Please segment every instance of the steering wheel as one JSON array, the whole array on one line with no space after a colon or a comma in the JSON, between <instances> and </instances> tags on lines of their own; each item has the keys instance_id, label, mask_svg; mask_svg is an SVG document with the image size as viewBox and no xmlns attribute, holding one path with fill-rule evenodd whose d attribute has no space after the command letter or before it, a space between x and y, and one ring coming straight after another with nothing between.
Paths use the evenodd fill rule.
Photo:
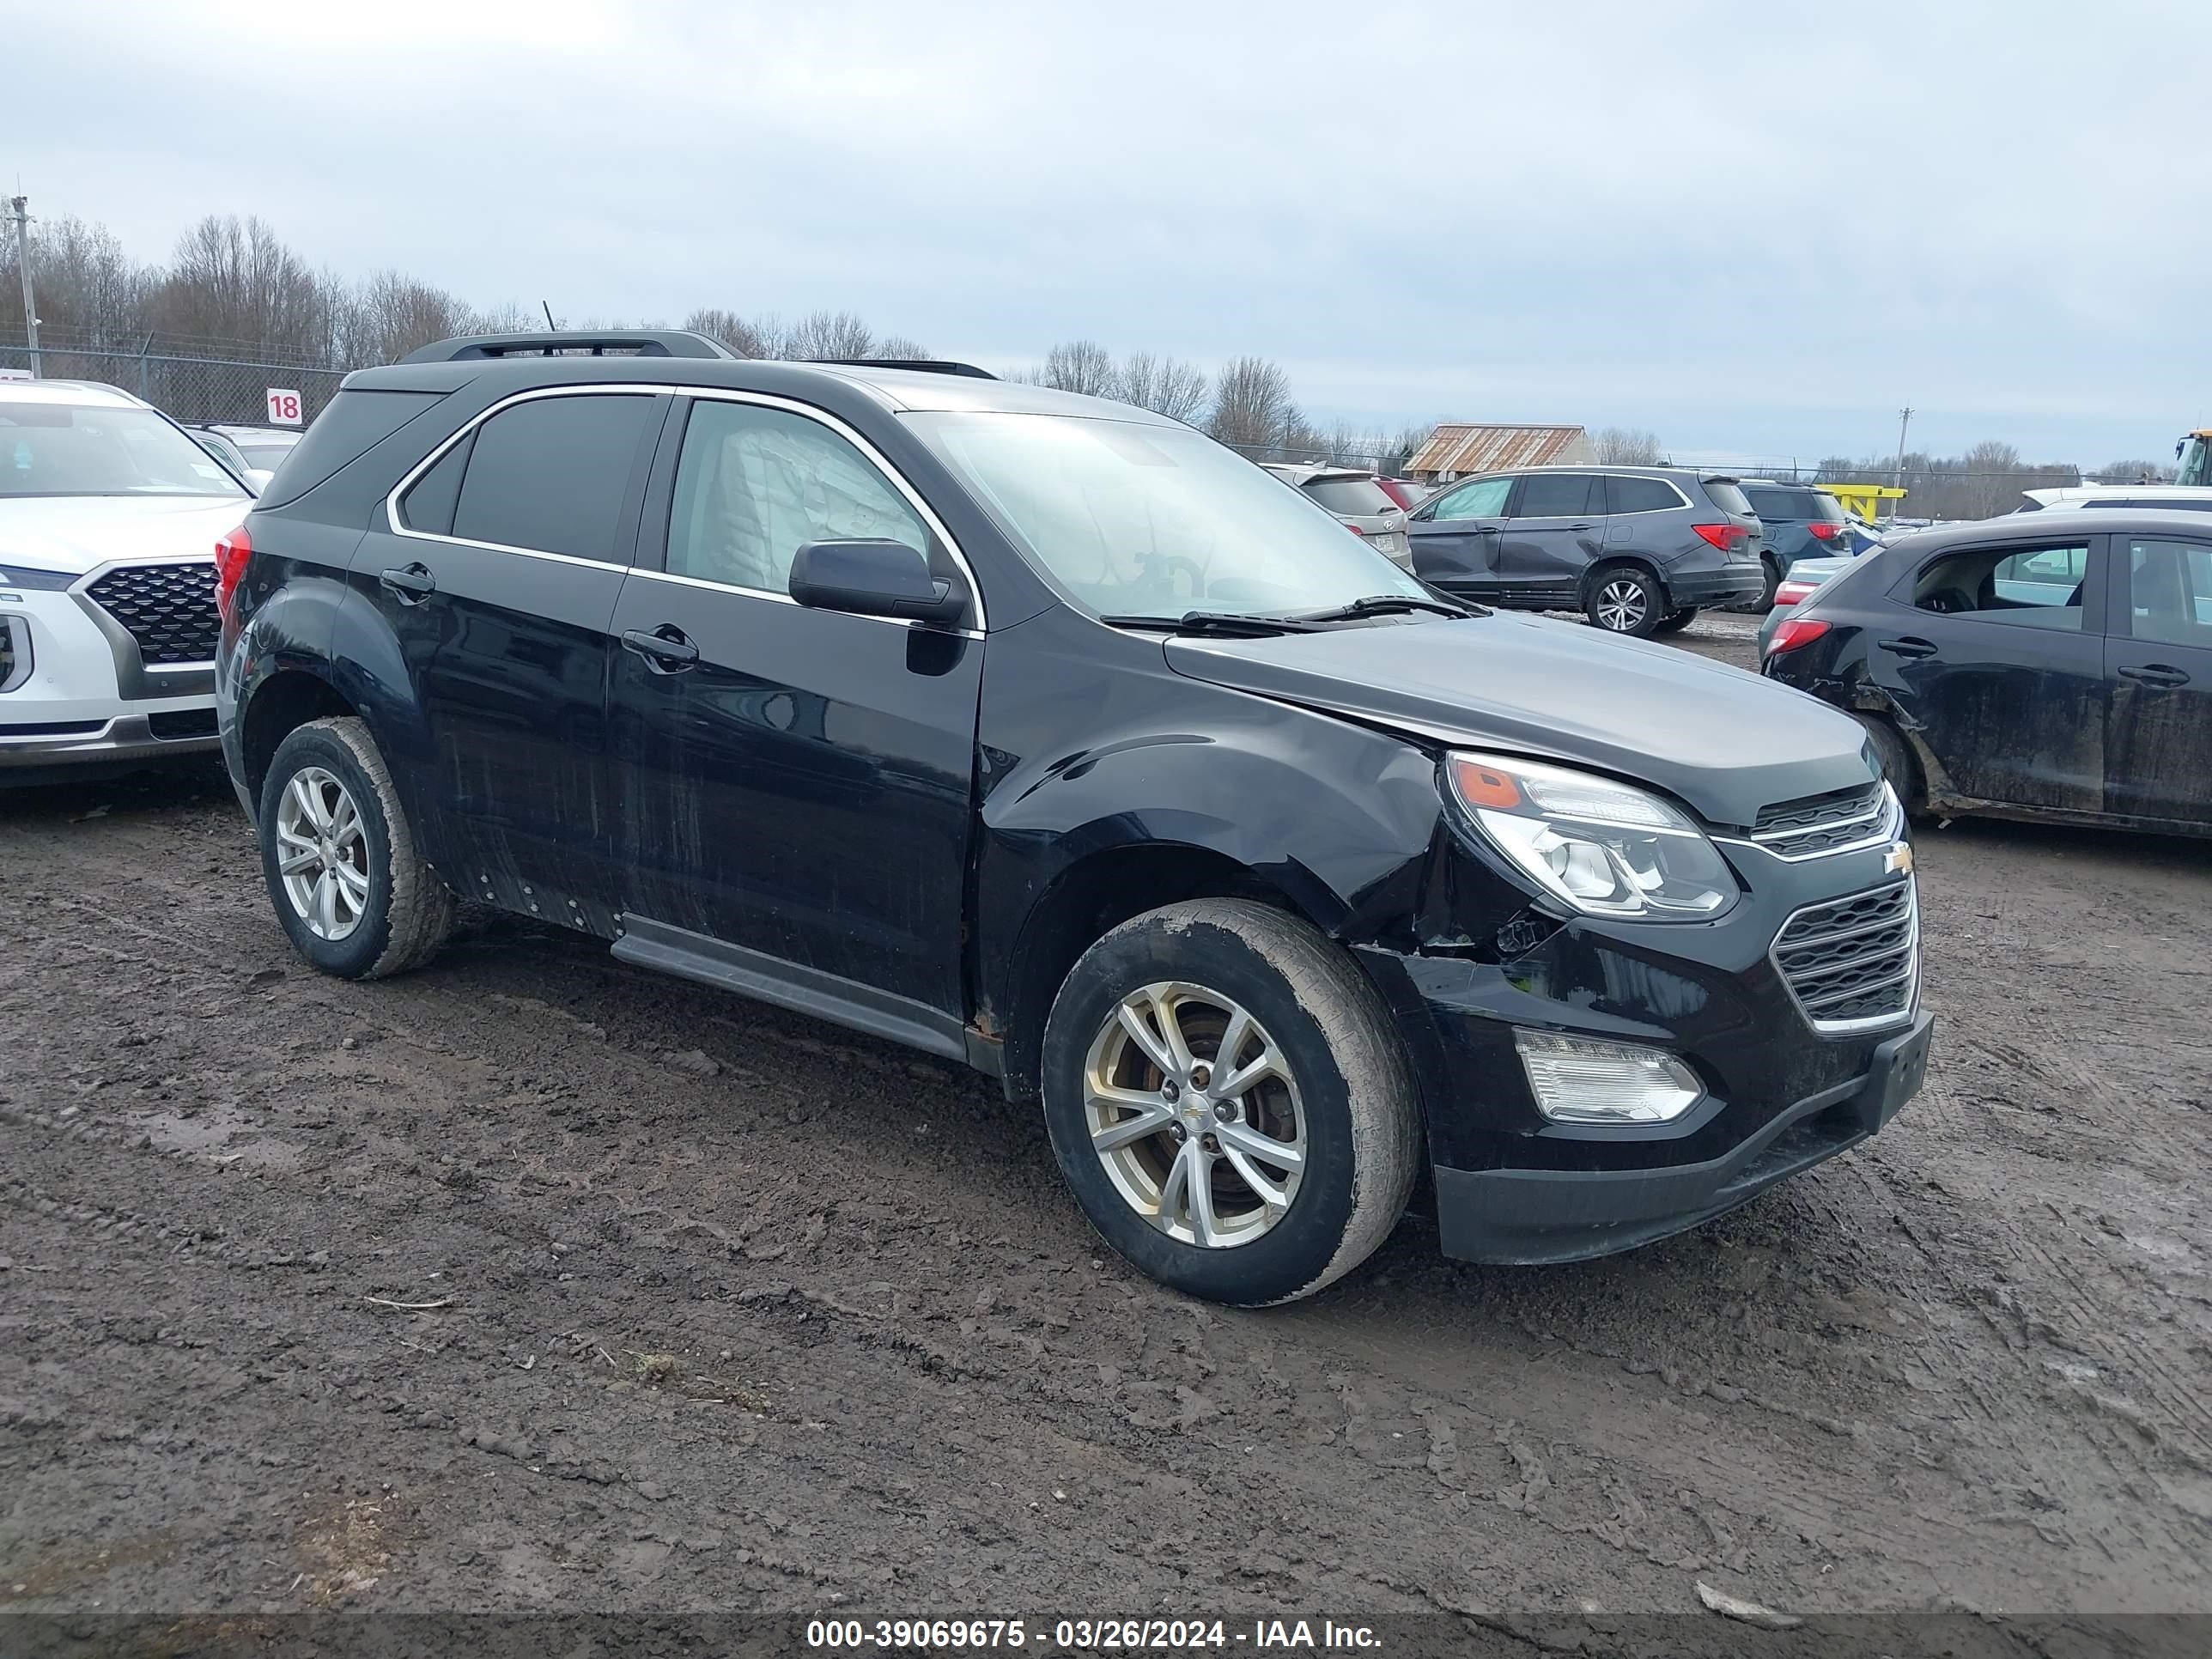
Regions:
<instances>
[{"instance_id":1,"label":"steering wheel","mask_svg":"<svg viewBox=\"0 0 2212 1659\"><path fill-rule=\"evenodd\" d=\"M1198 599L1203 596L1206 585L1204 568L1196 560L1182 556L1151 552L1139 556L1146 586L1163 588L1170 596ZM1176 577L1180 574L1188 578L1188 594L1176 594Z\"/></svg>"}]
</instances>

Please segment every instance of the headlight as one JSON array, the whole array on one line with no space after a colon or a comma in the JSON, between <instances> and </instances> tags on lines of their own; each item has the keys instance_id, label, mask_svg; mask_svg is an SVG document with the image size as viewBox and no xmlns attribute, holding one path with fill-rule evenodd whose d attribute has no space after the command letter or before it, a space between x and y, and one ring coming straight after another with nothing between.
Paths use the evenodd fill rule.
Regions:
<instances>
[{"instance_id":1,"label":"headlight","mask_svg":"<svg viewBox=\"0 0 2212 1659\"><path fill-rule=\"evenodd\" d=\"M1492 844L1545 891L1588 915L1625 918L1698 920L1717 915L1732 903L1741 890L1732 872L1703 831L1680 811L1650 793L1605 778L1543 764L1474 753L1448 755L1445 769L1452 791Z\"/></svg>"},{"instance_id":2,"label":"headlight","mask_svg":"<svg viewBox=\"0 0 2212 1659\"><path fill-rule=\"evenodd\" d=\"M0 586L33 590L65 590L80 579L82 573L55 572L0 562Z\"/></svg>"}]
</instances>

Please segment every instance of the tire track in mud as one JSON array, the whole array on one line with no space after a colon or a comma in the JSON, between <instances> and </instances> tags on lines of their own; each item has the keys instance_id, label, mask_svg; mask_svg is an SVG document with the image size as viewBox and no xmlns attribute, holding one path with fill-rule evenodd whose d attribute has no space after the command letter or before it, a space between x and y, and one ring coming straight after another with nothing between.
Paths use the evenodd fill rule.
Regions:
<instances>
[{"instance_id":1,"label":"tire track in mud","mask_svg":"<svg viewBox=\"0 0 2212 1659\"><path fill-rule=\"evenodd\" d=\"M988 1584L1036 1595L1348 1598L1357 1606L1691 1606L1690 1577L1717 1570L1797 1607L2207 1605L2178 1442L2188 1395L2146 1391L2165 1442L2117 1439L2109 1415L2080 1410L1986 1294L1991 1267L2061 1334L2096 1336L2102 1296L2178 1383L2203 1314L2163 1280L2111 1285L2021 1237L2066 1166L1987 1143L1984 1117L1939 1090L1879 1143L1699 1233L1611 1263L1526 1275L1448 1267L1418 1220L1340 1291L1275 1315L1231 1315L1167 1297L1107 1259L1060 1188L1040 1127L951 1067L624 969L590 946L504 922L478 927L425 975L368 988L318 980L291 961L256 883L155 856L178 827L155 817L72 827L0 819L0 881L9 953L43 966L0 988L0 1032L19 1060L1 1127L34 1208L0 1204L0 1249L106 1267L0 1279L86 1426L38 1467L55 1527L74 1474L107 1470L94 1511L149 1534L173 1518L157 1494L204 1464L226 1473L236 1515L266 1496L299 1535L329 1536L330 1492L371 1467L401 1475L380 1516L381 1592L458 1605L519 1595L672 1605L724 1580L768 1606ZM191 1446L115 1449L97 1423L165 1436L150 1350L105 1335L117 1282L207 1347L161 1363L224 1392ZM772 1408L735 1415L617 1371L667 1352L688 1376L758 1389ZM2004 999L1947 966L1936 915L1929 961L1947 1022L1986 1018ZM356 1289L420 1299L433 1271L462 1287L462 1314L368 1312ZM271 1339L206 1316L234 1304L284 1337L283 1370L259 1352ZM2166 1176L2201 1180L2204 1148L2176 1131ZM2002 1039L2033 1060L2063 1039L2039 1020ZM252 1562L215 1547L213 1582L255 1589ZM187 826L222 854L245 833L197 815ZM246 1528L271 1560L295 1561L295 1534ZM260 1473L246 1449L273 1435L288 1466ZM1251 1517L1233 1551L1215 1547L1220 1513ZM120 1206L156 1224L56 1218ZM289 1403L257 1368L315 1388ZM131 1583L191 1583L151 1560ZM176 1243L187 1213L224 1236ZM268 1261L330 1254L313 1276ZM33 1392L9 1359L0 1395Z\"/></svg>"}]
</instances>

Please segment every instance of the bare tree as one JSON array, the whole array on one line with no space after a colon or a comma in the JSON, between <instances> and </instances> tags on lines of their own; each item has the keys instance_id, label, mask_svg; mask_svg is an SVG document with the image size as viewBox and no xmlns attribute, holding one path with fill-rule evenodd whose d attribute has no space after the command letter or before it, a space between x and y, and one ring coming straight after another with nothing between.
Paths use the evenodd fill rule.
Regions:
<instances>
[{"instance_id":1,"label":"bare tree","mask_svg":"<svg viewBox=\"0 0 2212 1659\"><path fill-rule=\"evenodd\" d=\"M1279 365L1260 357L1244 356L1231 361L1217 378L1208 431L1217 441L1228 444L1261 447L1285 446L1291 438L1304 434L1304 422L1291 397L1287 376Z\"/></svg>"},{"instance_id":2,"label":"bare tree","mask_svg":"<svg viewBox=\"0 0 2212 1659\"><path fill-rule=\"evenodd\" d=\"M1104 348L1091 340L1080 339L1053 345L1037 374L1036 383L1059 390L1098 397L1110 397L1115 394L1119 378L1113 359Z\"/></svg>"},{"instance_id":3,"label":"bare tree","mask_svg":"<svg viewBox=\"0 0 2212 1659\"><path fill-rule=\"evenodd\" d=\"M1606 465L1652 466L1662 465L1664 455L1657 434L1651 430L1607 426L1592 434L1592 445L1596 460Z\"/></svg>"},{"instance_id":4,"label":"bare tree","mask_svg":"<svg viewBox=\"0 0 2212 1659\"><path fill-rule=\"evenodd\" d=\"M774 343L759 326L724 308L695 308L684 319L684 328L716 339L739 357L752 359L768 358L779 355L773 349Z\"/></svg>"},{"instance_id":5,"label":"bare tree","mask_svg":"<svg viewBox=\"0 0 2212 1659\"><path fill-rule=\"evenodd\" d=\"M153 276L130 259L116 239L104 228L67 216L33 225L29 247L37 303L51 340L66 336L70 342L97 349L137 344L143 330L144 302ZM21 336L23 320L15 238L0 236L0 333Z\"/></svg>"},{"instance_id":6,"label":"bare tree","mask_svg":"<svg viewBox=\"0 0 2212 1659\"><path fill-rule=\"evenodd\" d=\"M873 356L874 337L865 323L853 313L817 311L803 317L789 331L783 355L794 361L819 361L863 358Z\"/></svg>"},{"instance_id":7,"label":"bare tree","mask_svg":"<svg viewBox=\"0 0 2212 1659\"><path fill-rule=\"evenodd\" d=\"M870 355L881 359L906 360L927 360L931 356L928 349L909 337L895 335L877 339Z\"/></svg>"},{"instance_id":8,"label":"bare tree","mask_svg":"<svg viewBox=\"0 0 2212 1659\"><path fill-rule=\"evenodd\" d=\"M2151 460L2122 460L2108 464L2088 475L2097 482L2113 483L2172 483L2178 476L2177 470L2172 464Z\"/></svg>"},{"instance_id":9,"label":"bare tree","mask_svg":"<svg viewBox=\"0 0 2212 1659\"><path fill-rule=\"evenodd\" d=\"M178 335L252 343L265 350L289 349L304 356L324 356L331 343L334 287L316 274L257 216L209 216L181 237L171 268L151 297L149 317L157 328Z\"/></svg>"},{"instance_id":10,"label":"bare tree","mask_svg":"<svg viewBox=\"0 0 2212 1659\"><path fill-rule=\"evenodd\" d=\"M1158 356L1142 351L1130 353L1123 359L1110 396L1181 422L1194 422L1205 410L1208 385L1206 375L1194 366L1170 356Z\"/></svg>"},{"instance_id":11,"label":"bare tree","mask_svg":"<svg viewBox=\"0 0 2212 1659\"><path fill-rule=\"evenodd\" d=\"M431 341L471 332L491 331L476 327L477 317L453 295L393 270L386 270L336 298L336 349L341 362L349 366L394 362Z\"/></svg>"}]
</instances>

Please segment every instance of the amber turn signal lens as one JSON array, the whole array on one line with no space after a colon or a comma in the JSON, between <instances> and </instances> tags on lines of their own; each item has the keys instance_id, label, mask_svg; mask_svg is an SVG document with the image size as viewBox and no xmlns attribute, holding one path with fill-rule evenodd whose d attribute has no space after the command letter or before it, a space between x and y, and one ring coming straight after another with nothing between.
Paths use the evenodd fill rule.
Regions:
<instances>
[{"instance_id":1,"label":"amber turn signal lens","mask_svg":"<svg viewBox=\"0 0 2212 1659\"><path fill-rule=\"evenodd\" d=\"M1510 775L1469 760L1455 759L1452 763L1455 783L1461 798L1470 806L1504 810L1519 806L1522 799L1519 786Z\"/></svg>"}]
</instances>

